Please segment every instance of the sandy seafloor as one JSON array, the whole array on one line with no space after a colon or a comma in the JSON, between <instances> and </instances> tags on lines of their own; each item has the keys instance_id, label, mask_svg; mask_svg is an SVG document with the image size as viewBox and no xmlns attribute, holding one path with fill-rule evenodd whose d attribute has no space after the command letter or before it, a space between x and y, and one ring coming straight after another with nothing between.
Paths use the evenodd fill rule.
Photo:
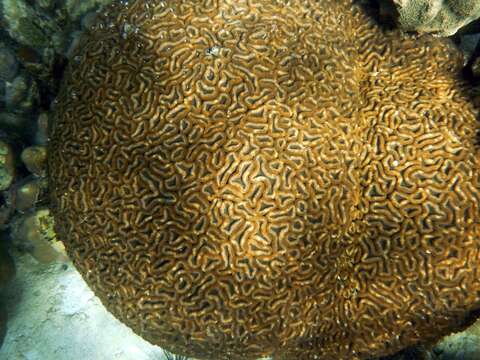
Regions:
<instances>
[{"instance_id":1,"label":"sandy seafloor","mask_svg":"<svg viewBox=\"0 0 480 360\"><path fill-rule=\"evenodd\" d=\"M107 311L82 278L71 262L57 261L50 264L39 263L28 254L21 254L15 251L14 256L17 272L16 276L4 290L0 299L0 305L4 305L8 314L8 329L3 345L0 349L0 360L164 360L168 359L162 348L153 345L141 338ZM174 360L187 359L179 356Z\"/></svg>"},{"instance_id":2,"label":"sandy seafloor","mask_svg":"<svg viewBox=\"0 0 480 360\"><path fill-rule=\"evenodd\" d=\"M0 305L4 305L9 316L7 333L3 345L0 349L0 360L168 360L162 349L147 342L135 334L106 310L70 262L57 261L50 264L39 263L28 254L13 253L17 269L17 274L13 281L5 288L0 299ZM480 320L470 330L446 338L427 353L425 360L480 360ZM417 360L417 356L402 355L387 360Z\"/></svg>"},{"instance_id":3,"label":"sandy seafloor","mask_svg":"<svg viewBox=\"0 0 480 360\"><path fill-rule=\"evenodd\" d=\"M6 289L1 300L5 303L9 317L8 328L4 343L0 351L0 360L91 360L161 360L166 359L161 348L152 345L135 334L111 315L88 287L71 263L57 262L48 265L37 263L29 254L16 256L17 276Z\"/></svg>"}]
</instances>

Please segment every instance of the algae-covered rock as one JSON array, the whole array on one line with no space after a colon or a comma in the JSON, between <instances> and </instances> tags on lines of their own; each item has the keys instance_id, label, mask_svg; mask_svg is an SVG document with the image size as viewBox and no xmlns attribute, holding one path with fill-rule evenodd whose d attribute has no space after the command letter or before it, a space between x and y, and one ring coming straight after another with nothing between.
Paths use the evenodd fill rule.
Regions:
<instances>
[{"instance_id":1,"label":"algae-covered rock","mask_svg":"<svg viewBox=\"0 0 480 360\"><path fill-rule=\"evenodd\" d=\"M45 9L50 9L54 7L56 2L55 0L37 0L36 3L40 8Z\"/></svg>"},{"instance_id":2,"label":"algae-covered rock","mask_svg":"<svg viewBox=\"0 0 480 360\"><path fill-rule=\"evenodd\" d=\"M477 322L464 331L446 337L434 347L433 352L438 360L476 360L480 359L480 320L477 320Z\"/></svg>"},{"instance_id":3,"label":"algae-covered rock","mask_svg":"<svg viewBox=\"0 0 480 360\"><path fill-rule=\"evenodd\" d=\"M28 132L28 123L30 115L29 114L21 113L22 114L11 112L0 112L0 128L5 131L11 136L13 134L23 134Z\"/></svg>"},{"instance_id":4,"label":"algae-covered rock","mask_svg":"<svg viewBox=\"0 0 480 360\"><path fill-rule=\"evenodd\" d=\"M31 179L23 183L16 186L15 197L15 208L18 212L23 213L28 211L33 208L40 199L45 196L48 187L48 183L47 179L43 178L38 178L34 179Z\"/></svg>"},{"instance_id":5,"label":"algae-covered rock","mask_svg":"<svg viewBox=\"0 0 480 360\"><path fill-rule=\"evenodd\" d=\"M42 145L46 145L48 140L49 115L47 112L43 112L38 116L36 124L35 143L38 144Z\"/></svg>"},{"instance_id":6,"label":"algae-covered rock","mask_svg":"<svg viewBox=\"0 0 480 360\"><path fill-rule=\"evenodd\" d=\"M0 295L2 295L2 289L6 284L12 280L16 273L15 266L14 262L12 258L8 253L4 246L0 242ZM3 342L7 329L7 314L3 305L3 301L0 301L0 347L2 346Z\"/></svg>"},{"instance_id":7,"label":"algae-covered rock","mask_svg":"<svg viewBox=\"0 0 480 360\"><path fill-rule=\"evenodd\" d=\"M0 44L0 80L7 81L12 81L15 77L17 73L18 69L18 63L14 54L12 50Z\"/></svg>"},{"instance_id":8,"label":"algae-covered rock","mask_svg":"<svg viewBox=\"0 0 480 360\"><path fill-rule=\"evenodd\" d=\"M13 153L12 149L10 145L4 141L0 140L0 192L9 188L14 178L15 172Z\"/></svg>"},{"instance_id":9,"label":"algae-covered rock","mask_svg":"<svg viewBox=\"0 0 480 360\"><path fill-rule=\"evenodd\" d=\"M48 209L39 209L31 214L26 215L14 226L13 237L17 246L25 249L38 261L42 263L48 263L60 259L66 258L64 251L63 244L57 240L53 227L53 219Z\"/></svg>"},{"instance_id":10,"label":"algae-covered rock","mask_svg":"<svg viewBox=\"0 0 480 360\"><path fill-rule=\"evenodd\" d=\"M2 295L2 289L6 284L12 280L15 275L15 265L13 260L4 247L0 245L0 295ZM7 314L3 305L3 302L0 301L0 347L1 347L6 334L7 328Z\"/></svg>"},{"instance_id":11,"label":"algae-covered rock","mask_svg":"<svg viewBox=\"0 0 480 360\"><path fill-rule=\"evenodd\" d=\"M8 110L15 113L29 113L38 102L39 98L39 91L35 80L26 73L21 73L11 82L7 82L5 88L5 105Z\"/></svg>"},{"instance_id":12,"label":"algae-covered rock","mask_svg":"<svg viewBox=\"0 0 480 360\"><path fill-rule=\"evenodd\" d=\"M3 344L3 341L5 337L7 329L7 314L5 310L1 305L0 308L0 349Z\"/></svg>"},{"instance_id":13,"label":"algae-covered rock","mask_svg":"<svg viewBox=\"0 0 480 360\"><path fill-rule=\"evenodd\" d=\"M35 51L42 59L41 65L51 70L53 63L52 54L59 55L63 55L65 50L69 48L70 36L73 31L78 28L78 23L85 14L97 10L102 6L113 1L111 0L67 0L63 1L47 0L32 1L24 0L0 0L0 18L2 25L8 33L11 38L17 43Z\"/></svg>"},{"instance_id":14,"label":"algae-covered rock","mask_svg":"<svg viewBox=\"0 0 480 360\"><path fill-rule=\"evenodd\" d=\"M14 262L12 258L8 253L7 250L0 246L0 288L7 284L15 275L15 267Z\"/></svg>"},{"instance_id":15,"label":"algae-covered rock","mask_svg":"<svg viewBox=\"0 0 480 360\"><path fill-rule=\"evenodd\" d=\"M9 228L9 221L14 213L15 209L14 206L15 200L15 196L13 186L9 186L11 187L7 190L1 191L0 194L0 237L2 236L2 231ZM0 246L2 242L0 238Z\"/></svg>"},{"instance_id":16,"label":"algae-covered rock","mask_svg":"<svg viewBox=\"0 0 480 360\"><path fill-rule=\"evenodd\" d=\"M44 176L46 172L46 163L47 153L46 146L40 145L34 145L26 148L22 151L21 155L21 159L24 164L29 171L33 174L37 176Z\"/></svg>"},{"instance_id":17,"label":"algae-covered rock","mask_svg":"<svg viewBox=\"0 0 480 360\"><path fill-rule=\"evenodd\" d=\"M398 19L401 26L406 30L414 30L423 33L432 33L442 36L449 36L454 34L461 28L479 17L480 17L480 0L393 0L397 8L399 14Z\"/></svg>"},{"instance_id":18,"label":"algae-covered rock","mask_svg":"<svg viewBox=\"0 0 480 360\"><path fill-rule=\"evenodd\" d=\"M29 6L27 2L23 0L2 0L2 12L7 26L6 27L10 36L21 44L29 46L35 49L41 49L48 45L51 41L53 34L60 31L57 24L46 16L41 16L33 7Z\"/></svg>"},{"instance_id":19,"label":"algae-covered rock","mask_svg":"<svg viewBox=\"0 0 480 360\"><path fill-rule=\"evenodd\" d=\"M65 0L65 7L68 13L72 19L77 19L79 18L93 9L108 4L112 2L112 0Z\"/></svg>"}]
</instances>

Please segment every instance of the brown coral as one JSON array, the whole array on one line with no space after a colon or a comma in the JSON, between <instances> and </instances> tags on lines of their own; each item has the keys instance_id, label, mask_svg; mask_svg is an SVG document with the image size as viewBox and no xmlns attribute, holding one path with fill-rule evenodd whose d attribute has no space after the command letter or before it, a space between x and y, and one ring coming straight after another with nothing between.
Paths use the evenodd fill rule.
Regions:
<instances>
[{"instance_id":1,"label":"brown coral","mask_svg":"<svg viewBox=\"0 0 480 360\"><path fill-rule=\"evenodd\" d=\"M476 112L468 100L469 88L459 77L461 58L446 42L428 37L416 37L381 31L351 0L265 0L137 1L107 9L84 42L70 69L58 101L49 152L50 187L57 232L83 276L110 311L149 341L179 353L213 359L249 359L268 354L287 359L353 359L390 353L421 340L434 339L463 323L469 314L480 307L479 238L479 158L474 142L477 129Z\"/></svg>"}]
</instances>

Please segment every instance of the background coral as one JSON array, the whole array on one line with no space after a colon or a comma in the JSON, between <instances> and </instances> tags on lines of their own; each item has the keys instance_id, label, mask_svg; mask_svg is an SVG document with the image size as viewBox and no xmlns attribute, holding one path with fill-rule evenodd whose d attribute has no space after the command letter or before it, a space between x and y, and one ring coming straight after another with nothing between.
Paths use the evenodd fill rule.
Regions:
<instances>
[{"instance_id":1,"label":"background coral","mask_svg":"<svg viewBox=\"0 0 480 360\"><path fill-rule=\"evenodd\" d=\"M13 261L8 253L20 256L14 248L31 250L35 257L44 261L61 257L61 250L58 246L54 256L46 256L49 251L57 245L48 232L49 221L51 217L40 208L45 199L46 188L45 167L45 143L47 139L48 111L69 49L82 25L83 18L87 12L94 11L103 0L69 1L45 0L33 1L13 0L0 0L0 339L5 333L6 315L4 306L6 289L5 281L13 275ZM11 359L25 356L7 354L1 349L0 358ZM24 330L29 327L25 323Z\"/></svg>"},{"instance_id":2,"label":"background coral","mask_svg":"<svg viewBox=\"0 0 480 360\"><path fill-rule=\"evenodd\" d=\"M47 0L35 1L13 0L0 0L0 168L0 230L6 238L12 237L10 230L34 212L36 206L42 205L45 199L46 179L46 150L45 146L48 136L49 108L58 82L71 46L76 42L75 38L83 27L91 24L85 20L95 14L101 4L110 0L65 1ZM30 244L20 247L33 248ZM18 245L22 242L15 239Z\"/></svg>"},{"instance_id":3,"label":"background coral","mask_svg":"<svg viewBox=\"0 0 480 360\"><path fill-rule=\"evenodd\" d=\"M53 262L48 264L40 263L27 254L16 254L15 257L17 268L17 275L7 288L1 291L0 310L7 310L9 315L8 328L4 343L0 350L0 359L5 360L29 359L56 360L90 359L121 360L167 360L162 355L163 351L141 339L107 312L98 299L88 287L79 274L70 263Z\"/></svg>"},{"instance_id":4,"label":"background coral","mask_svg":"<svg viewBox=\"0 0 480 360\"><path fill-rule=\"evenodd\" d=\"M432 33L442 36L449 36L454 34L461 28L480 17L480 1L476 0L382 0L384 3L393 1L397 8L399 14L398 19L401 26L406 30L414 30L423 33Z\"/></svg>"}]
</instances>

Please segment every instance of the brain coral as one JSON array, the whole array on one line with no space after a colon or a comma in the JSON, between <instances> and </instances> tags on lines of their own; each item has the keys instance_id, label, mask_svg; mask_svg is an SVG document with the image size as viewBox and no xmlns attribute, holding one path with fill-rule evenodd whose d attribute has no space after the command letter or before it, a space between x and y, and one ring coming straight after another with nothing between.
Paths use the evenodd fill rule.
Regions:
<instances>
[{"instance_id":1,"label":"brain coral","mask_svg":"<svg viewBox=\"0 0 480 360\"><path fill-rule=\"evenodd\" d=\"M208 359L252 359L265 354L280 359L357 359L391 353L421 340L434 339L466 322L480 306L479 234L480 168L476 143L477 113L469 101L470 89L460 78L461 58L449 44L436 38L407 36L394 31L383 31L351 0L215 0L149 1L138 0L109 7L83 42L68 71L55 111L49 154L50 187L57 232L82 275L111 312L146 339L175 352Z\"/></svg>"}]
</instances>

